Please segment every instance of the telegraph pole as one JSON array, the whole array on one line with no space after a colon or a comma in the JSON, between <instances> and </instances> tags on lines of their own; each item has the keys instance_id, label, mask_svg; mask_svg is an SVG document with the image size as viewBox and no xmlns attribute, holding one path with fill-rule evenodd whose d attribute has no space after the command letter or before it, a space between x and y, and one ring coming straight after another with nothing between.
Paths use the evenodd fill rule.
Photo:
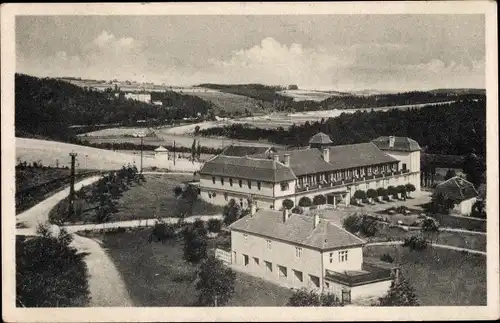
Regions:
<instances>
[{"instance_id":1,"label":"telegraph pole","mask_svg":"<svg viewBox=\"0 0 500 323\"><path fill-rule=\"evenodd\" d=\"M77 153L73 152L69 154L71 158L71 167L70 184L69 205L68 214L68 218L72 216L73 215L74 207L75 187L75 162L77 154Z\"/></svg>"},{"instance_id":2,"label":"telegraph pole","mask_svg":"<svg viewBox=\"0 0 500 323\"><path fill-rule=\"evenodd\" d=\"M174 140L173 147L173 158L174 164L175 166L176 154L175 141Z\"/></svg>"},{"instance_id":3,"label":"telegraph pole","mask_svg":"<svg viewBox=\"0 0 500 323\"><path fill-rule=\"evenodd\" d=\"M140 168L140 172L142 175L143 169L143 136L141 136L141 155Z\"/></svg>"}]
</instances>

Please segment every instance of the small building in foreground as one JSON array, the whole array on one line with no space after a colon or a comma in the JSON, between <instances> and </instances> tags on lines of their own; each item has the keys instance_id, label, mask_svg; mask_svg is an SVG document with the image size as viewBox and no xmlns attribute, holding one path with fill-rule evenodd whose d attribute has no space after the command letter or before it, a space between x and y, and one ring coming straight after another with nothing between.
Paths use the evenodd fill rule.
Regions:
<instances>
[{"instance_id":1,"label":"small building in foreground","mask_svg":"<svg viewBox=\"0 0 500 323\"><path fill-rule=\"evenodd\" d=\"M459 176L455 176L443 182L436 187L436 193L442 193L444 197L453 201L454 205L453 211L454 211L462 215L471 215L472 207L477 200L479 194L478 192L472 183Z\"/></svg>"},{"instance_id":2,"label":"small building in foreground","mask_svg":"<svg viewBox=\"0 0 500 323\"><path fill-rule=\"evenodd\" d=\"M163 157L167 157L168 159L169 154L169 150L162 146L160 146L154 150L155 157L159 158Z\"/></svg>"},{"instance_id":3,"label":"small building in foreground","mask_svg":"<svg viewBox=\"0 0 500 323\"><path fill-rule=\"evenodd\" d=\"M344 304L359 299L383 296L389 290L392 279L398 270L389 263L384 266L364 261L362 252L365 241L350 233L332 222L322 218L320 213L309 215L291 214L286 208L282 212L268 209L257 210L253 205L249 214L230 225L231 235L231 254L226 254L224 261L235 269L265 279L286 287L299 289L304 288L320 292L334 293ZM219 252L221 260L224 252Z\"/></svg>"}]
</instances>

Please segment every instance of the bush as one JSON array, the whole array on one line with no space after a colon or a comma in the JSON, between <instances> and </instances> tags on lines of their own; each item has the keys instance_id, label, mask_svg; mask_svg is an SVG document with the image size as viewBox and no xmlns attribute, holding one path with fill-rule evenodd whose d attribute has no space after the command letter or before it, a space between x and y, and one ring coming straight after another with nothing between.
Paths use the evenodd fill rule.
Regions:
<instances>
[{"instance_id":1,"label":"bush","mask_svg":"<svg viewBox=\"0 0 500 323\"><path fill-rule=\"evenodd\" d=\"M378 231L377 224L377 220L373 217L366 215L362 215L354 214L349 216L343 220L343 227L348 231L354 234L360 233L367 237L371 237L375 235Z\"/></svg>"},{"instance_id":2,"label":"bush","mask_svg":"<svg viewBox=\"0 0 500 323\"><path fill-rule=\"evenodd\" d=\"M406 198L406 189L405 185L399 185L396 187L397 193L399 193L400 194L402 198Z\"/></svg>"},{"instance_id":3,"label":"bush","mask_svg":"<svg viewBox=\"0 0 500 323\"><path fill-rule=\"evenodd\" d=\"M368 189L367 192L367 197L373 199L377 198L379 196L376 190L374 189Z\"/></svg>"},{"instance_id":4,"label":"bush","mask_svg":"<svg viewBox=\"0 0 500 323\"><path fill-rule=\"evenodd\" d=\"M387 191L388 195L392 196L396 196L398 192L396 188L397 187L392 186L388 186Z\"/></svg>"},{"instance_id":5,"label":"bush","mask_svg":"<svg viewBox=\"0 0 500 323\"><path fill-rule=\"evenodd\" d=\"M302 208L298 207L294 207L291 211L292 211L292 213L298 214L302 214L303 212Z\"/></svg>"},{"instance_id":6,"label":"bush","mask_svg":"<svg viewBox=\"0 0 500 323\"><path fill-rule=\"evenodd\" d=\"M380 258L381 262L382 261L390 263L393 263L394 261L393 257L388 254L383 254Z\"/></svg>"},{"instance_id":7,"label":"bush","mask_svg":"<svg viewBox=\"0 0 500 323\"><path fill-rule=\"evenodd\" d=\"M205 227L205 223L204 221L200 219L196 219L193 223L193 230L195 230L198 234L202 236L206 236L207 232L207 228Z\"/></svg>"},{"instance_id":8,"label":"bush","mask_svg":"<svg viewBox=\"0 0 500 323\"><path fill-rule=\"evenodd\" d=\"M325 196L321 194L314 196L313 200L313 204L316 205L322 205L326 204L327 201Z\"/></svg>"},{"instance_id":9,"label":"bush","mask_svg":"<svg viewBox=\"0 0 500 323\"><path fill-rule=\"evenodd\" d=\"M149 242L156 241L162 242L162 243L169 239L174 237L175 235L175 230L173 226L162 222L157 222L154 226L148 240Z\"/></svg>"},{"instance_id":10,"label":"bush","mask_svg":"<svg viewBox=\"0 0 500 323\"><path fill-rule=\"evenodd\" d=\"M420 236L410 236L412 237L407 237L405 238L402 246L405 247L409 247L411 251L416 250L418 251L426 249L428 245L428 243L426 239Z\"/></svg>"},{"instance_id":11,"label":"bush","mask_svg":"<svg viewBox=\"0 0 500 323\"><path fill-rule=\"evenodd\" d=\"M407 192L410 193L415 191L416 189L414 185L410 183L409 183L405 185L406 189Z\"/></svg>"},{"instance_id":12,"label":"bush","mask_svg":"<svg viewBox=\"0 0 500 323\"><path fill-rule=\"evenodd\" d=\"M312 202L310 198L308 197L302 197L299 201L299 206L304 207L310 207L312 204Z\"/></svg>"},{"instance_id":13,"label":"bush","mask_svg":"<svg viewBox=\"0 0 500 323\"><path fill-rule=\"evenodd\" d=\"M217 219L209 219L207 223L208 227L208 231L213 233L217 233L220 232L222 225L222 221Z\"/></svg>"},{"instance_id":14,"label":"bush","mask_svg":"<svg viewBox=\"0 0 500 323\"><path fill-rule=\"evenodd\" d=\"M384 201L390 201L390 199L388 195L384 195L383 198Z\"/></svg>"},{"instance_id":15,"label":"bush","mask_svg":"<svg viewBox=\"0 0 500 323\"><path fill-rule=\"evenodd\" d=\"M355 192L353 196L356 199L362 199L360 200L366 199L366 192L362 190L359 190L355 191Z\"/></svg>"},{"instance_id":16,"label":"bush","mask_svg":"<svg viewBox=\"0 0 500 323\"><path fill-rule=\"evenodd\" d=\"M381 187L380 186L377 190L377 194L379 197L383 197L387 195L387 190L385 188Z\"/></svg>"},{"instance_id":17,"label":"bush","mask_svg":"<svg viewBox=\"0 0 500 323\"><path fill-rule=\"evenodd\" d=\"M383 297L379 299L379 306L419 306L419 304L415 291L400 273L399 278L394 279L391 284L390 288L387 294Z\"/></svg>"},{"instance_id":18,"label":"bush","mask_svg":"<svg viewBox=\"0 0 500 323\"><path fill-rule=\"evenodd\" d=\"M329 294L318 294L314 291L310 290L306 290L305 288L300 288L302 289L295 290L288 302L287 306L301 307L312 306L341 306L339 299L333 294L327 293Z\"/></svg>"},{"instance_id":19,"label":"bush","mask_svg":"<svg viewBox=\"0 0 500 323\"><path fill-rule=\"evenodd\" d=\"M287 209L290 210L294 207L294 202L290 199L286 199L282 202L282 206Z\"/></svg>"},{"instance_id":20,"label":"bush","mask_svg":"<svg viewBox=\"0 0 500 323\"><path fill-rule=\"evenodd\" d=\"M198 263L207 257L207 244L206 237L199 234L197 230L187 228L183 231L184 253L184 259L189 262L196 264Z\"/></svg>"}]
</instances>

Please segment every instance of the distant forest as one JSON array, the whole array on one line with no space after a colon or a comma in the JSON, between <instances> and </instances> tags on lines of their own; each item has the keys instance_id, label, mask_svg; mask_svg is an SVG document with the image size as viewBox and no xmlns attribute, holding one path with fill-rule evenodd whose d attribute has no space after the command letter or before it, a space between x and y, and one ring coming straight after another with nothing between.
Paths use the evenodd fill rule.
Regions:
<instances>
[{"instance_id":1,"label":"distant forest","mask_svg":"<svg viewBox=\"0 0 500 323\"><path fill-rule=\"evenodd\" d=\"M253 140L266 139L271 142L278 144L292 146L306 146L311 136L320 131L329 135L335 145L340 145L366 142L383 135L407 136L417 141L428 153L458 155L465 155L473 152L484 157L486 150L486 101L484 97L477 100L462 100L454 103L441 105L428 105L421 108L403 109L393 109L386 112L380 111L363 112L359 111L353 114L344 113L338 117L311 123L307 122L302 125L293 125L287 131L282 128L274 129L264 129L252 127L247 124L235 124L228 126L201 130L200 134L206 136L228 136L229 138Z\"/></svg>"},{"instance_id":2,"label":"distant forest","mask_svg":"<svg viewBox=\"0 0 500 323\"><path fill-rule=\"evenodd\" d=\"M303 101L294 101L293 98L282 95L278 92L286 89L286 87L280 86L270 86L259 84L239 84L235 85L213 84L200 84L199 87L207 88L238 95L245 96L264 101L272 102L275 110L293 112L339 109L354 109L371 108L391 106L423 104L462 100L485 99L485 91L480 89L461 89L422 91L416 91L391 94L381 94L365 96L348 94L336 95L319 102L307 100Z\"/></svg>"},{"instance_id":3,"label":"distant forest","mask_svg":"<svg viewBox=\"0 0 500 323\"><path fill-rule=\"evenodd\" d=\"M101 92L88 88L82 88L64 81L48 78L38 78L16 73L15 78L15 120L16 136L25 137L37 137L70 142L74 142L77 129L70 129L70 125L84 125L109 124L134 125L139 120L147 120L149 125L155 125L155 123L163 123L167 120L196 117L199 113L205 116L209 111L212 104L197 97L170 92L162 93L161 100L168 100L170 104L168 109L148 103L120 98L116 98L112 91Z\"/></svg>"}]
</instances>

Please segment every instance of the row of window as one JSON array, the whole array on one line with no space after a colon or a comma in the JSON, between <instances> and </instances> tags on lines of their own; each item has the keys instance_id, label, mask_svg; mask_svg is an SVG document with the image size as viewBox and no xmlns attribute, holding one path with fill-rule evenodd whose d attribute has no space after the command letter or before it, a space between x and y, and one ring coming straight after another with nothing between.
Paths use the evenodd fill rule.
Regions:
<instances>
[{"instance_id":1,"label":"row of window","mask_svg":"<svg viewBox=\"0 0 500 323\"><path fill-rule=\"evenodd\" d=\"M278 274L279 279L286 280L288 279L288 269L286 266L282 266L277 264L276 266ZM292 269L294 282L298 282L303 283L304 279L303 272L298 270ZM320 281L319 277L312 275L308 275L310 283L319 289ZM273 273L273 263L269 261L264 261L266 273L268 275ZM246 268L250 266L250 259L249 255L242 254L243 258L243 264ZM260 267L260 261L258 257L253 257L253 266ZM238 263L237 258L237 253L233 251L234 260L236 265Z\"/></svg>"},{"instance_id":2,"label":"row of window","mask_svg":"<svg viewBox=\"0 0 500 323\"><path fill-rule=\"evenodd\" d=\"M348 250L338 251L338 262L346 262L348 259ZM301 247L295 247L295 257L300 259L302 256L303 248ZM266 242L267 248L268 250L272 250L272 240L267 239ZM329 256L330 258L330 263L333 263L334 253L335 252L330 252ZM244 240L246 243L248 240L248 234L243 234Z\"/></svg>"},{"instance_id":3,"label":"row of window","mask_svg":"<svg viewBox=\"0 0 500 323\"><path fill-rule=\"evenodd\" d=\"M289 189L289 183L287 182L282 182L280 183L281 191L285 191ZM251 180L247 180L247 185L250 190L252 187L252 182ZM238 182L239 187L242 188L243 186L243 180L239 179ZM220 183L223 187L225 182L224 180L224 177L220 177ZM261 186L262 186L260 181L258 181L257 184L257 189L260 190L261 190ZM231 178L229 178L229 184L232 188L233 186L233 179ZM213 184L216 184L216 177L214 176L213 175L212 180Z\"/></svg>"}]
</instances>

